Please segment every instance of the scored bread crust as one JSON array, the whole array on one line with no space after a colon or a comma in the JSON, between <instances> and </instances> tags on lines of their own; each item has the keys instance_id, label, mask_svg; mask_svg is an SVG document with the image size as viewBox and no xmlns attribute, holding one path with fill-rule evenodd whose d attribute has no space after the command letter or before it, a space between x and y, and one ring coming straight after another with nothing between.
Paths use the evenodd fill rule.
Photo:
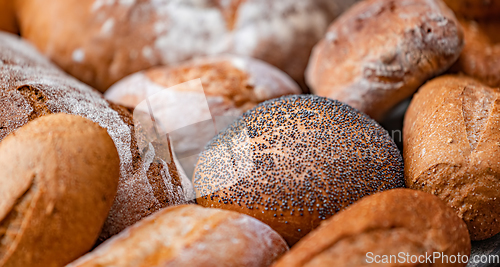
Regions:
<instances>
[{"instance_id":1,"label":"scored bread crust","mask_svg":"<svg viewBox=\"0 0 500 267\"><path fill-rule=\"evenodd\" d=\"M500 177L500 100L500 90L490 88L471 78L463 76L443 76L432 80L423 86L415 96L410 105L406 114L403 131L406 186L412 188L422 190L436 195L442 199L450 206L454 208L457 213L467 224L472 240L480 240L488 238L500 232L500 187L498 181Z\"/></svg>"},{"instance_id":2,"label":"scored bread crust","mask_svg":"<svg viewBox=\"0 0 500 267\"><path fill-rule=\"evenodd\" d=\"M0 33L0 140L15 130L32 120L45 115L55 113L65 113L79 115L94 121L107 130L114 142L120 156L120 180L116 198L108 218L104 226L100 239L103 240L117 233L132 224L160 209L171 205L187 203L183 190L183 186L188 186L189 181L182 181L173 162L168 163L156 156L154 150L150 150L143 157L139 154L137 142L135 131L139 129L133 125L132 114L126 109L117 105L108 103L100 93L70 77L65 74L40 55L33 47L22 41L16 36Z\"/></svg>"},{"instance_id":3,"label":"scored bread crust","mask_svg":"<svg viewBox=\"0 0 500 267\"><path fill-rule=\"evenodd\" d=\"M326 266L365 266L368 261L369 251L373 256L394 255L400 260L398 254L402 252L411 255L433 255L434 251L449 256L465 255L469 258L471 247L466 225L455 213L438 198L429 194L415 190L405 189L393 189L364 198L325 222L316 230L302 240L292 248L290 252L280 259L273 267ZM448 266L449 263L443 264L439 259L431 266ZM467 266L463 262L453 266ZM394 266L401 266L393 261Z\"/></svg>"},{"instance_id":4,"label":"scored bread crust","mask_svg":"<svg viewBox=\"0 0 500 267\"><path fill-rule=\"evenodd\" d=\"M45 54L70 74L84 82L103 92L114 83L129 74L155 66L162 65L168 66L200 56L227 53L242 55L261 59L285 71L296 80L302 83L305 68L313 46L321 37L331 21L356 0L314 0L310 1L296 0L277 1L259 0L186 0L180 1L166 0L162 1L146 0L142 1L64 0L21 0L17 8L21 33Z\"/></svg>"},{"instance_id":5,"label":"scored bread crust","mask_svg":"<svg viewBox=\"0 0 500 267\"><path fill-rule=\"evenodd\" d=\"M74 262L67 267L104 266L201 266L227 266L266 267L289 249L282 237L265 224L251 217L234 212L225 211L217 209L208 209L195 205L183 205L164 209L132 226Z\"/></svg>"},{"instance_id":6,"label":"scored bread crust","mask_svg":"<svg viewBox=\"0 0 500 267\"><path fill-rule=\"evenodd\" d=\"M331 25L325 37L315 46L307 70L306 79L313 93L347 103L377 120L382 120L385 114L399 102L409 97L428 79L443 72L456 61L463 47L463 33L452 11L441 0L368 0L360 2L344 13Z\"/></svg>"},{"instance_id":7,"label":"scored bread crust","mask_svg":"<svg viewBox=\"0 0 500 267\"><path fill-rule=\"evenodd\" d=\"M91 249L98 237L115 197L120 173L120 163L118 154L113 142L105 130L95 123L79 116L60 113L44 116L27 124L5 138L0 144L0 193L2 197L0 201L0 266L63 266Z\"/></svg>"}]
</instances>

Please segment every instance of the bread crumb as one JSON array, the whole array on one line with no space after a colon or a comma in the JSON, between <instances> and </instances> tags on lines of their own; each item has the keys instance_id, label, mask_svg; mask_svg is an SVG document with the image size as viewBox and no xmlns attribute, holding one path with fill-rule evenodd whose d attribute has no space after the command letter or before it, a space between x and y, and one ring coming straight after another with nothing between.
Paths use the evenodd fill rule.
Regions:
<instances>
[{"instance_id":1,"label":"bread crumb","mask_svg":"<svg viewBox=\"0 0 500 267\"><path fill-rule=\"evenodd\" d=\"M447 142L448 143L450 144L453 143L453 139L451 138L449 138Z\"/></svg>"}]
</instances>

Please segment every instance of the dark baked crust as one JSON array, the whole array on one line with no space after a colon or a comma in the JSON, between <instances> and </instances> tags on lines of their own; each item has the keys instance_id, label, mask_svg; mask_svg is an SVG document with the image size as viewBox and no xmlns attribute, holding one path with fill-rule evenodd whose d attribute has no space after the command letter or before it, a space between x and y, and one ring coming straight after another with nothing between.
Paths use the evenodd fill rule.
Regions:
<instances>
[{"instance_id":1,"label":"dark baked crust","mask_svg":"<svg viewBox=\"0 0 500 267\"><path fill-rule=\"evenodd\" d=\"M135 131L131 114L127 109L109 103L95 90L82 84L66 75L37 53L35 49L20 40L14 36L0 33L0 140L13 131L30 121L42 116L53 113L64 113L80 115L94 121L107 130L116 145L121 161L121 175L117 195L111 211L103 229L101 240L105 239L143 218L164 207L173 205L187 203L175 166L163 161L152 151L141 159L138 149Z\"/></svg>"},{"instance_id":2,"label":"dark baked crust","mask_svg":"<svg viewBox=\"0 0 500 267\"><path fill-rule=\"evenodd\" d=\"M337 101L310 95L296 95L283 97L262 103L246 113L209 143L206 148L200 155L193 180L197 194L197 201L200 205L238 211L252 216L268 224L279 233L292 245L326 219L364 196L380 191L403 186L403 165L401 156L396 146L385 130L374 121L350 107Z\"/></svg>"},{"instance_id":3,"label":"dark baked crust","mask_svg":"<svg viewBox=\"0 0 500 267\"><path fill-rule=\"evenodd\" d=\"M488 238L500 232L500 186L498 182L500 175L500 109L500 90L490 88L471 78L458 76L443 76L430 81L422 87L412 100L405 117L403 136L404 143L405 177L407 187L422 190L437 195L453 208L468 226L472 240L480 240Z\"/></svg>"},{"instance_id":4,"label":"dark baked crust","mask_svg":"<svg viewBox=\"0 0 500 267\"><path fill-rule=\"evenodd\" d=\"M452 11L441 0L367 0L357 4L339 17L330 27L326 36L314 49L306 75L307 81L314 93L347 103L377 120L381 120L386 113L398 103L412 95L425 80L441 73L450 67L458 57L463 47L463 33Z\"/></svg>"},{"instance_id":5,"label":"dark baked crust","mask_svg":"<svg viewBox=\"0 0 500 267\"><path fill-rule=\"evenodd\" d=\"M330 219L292 248L290 252L280 259L273 267L326 266L366 266L368 261L367 253L371 252L375 255L397 255L402 252L418 256L438 252L448 256L455 255L470 255L471 247L466 225L457 215L438 198L430 194L410 189L394 189L366 197ZM409 264L386 264L390 266L417 266ZM440 264L439 259L434 266L449 266L446 264ZM452 266L467 266L464 262Z\"/></svg>"}]
</instances>

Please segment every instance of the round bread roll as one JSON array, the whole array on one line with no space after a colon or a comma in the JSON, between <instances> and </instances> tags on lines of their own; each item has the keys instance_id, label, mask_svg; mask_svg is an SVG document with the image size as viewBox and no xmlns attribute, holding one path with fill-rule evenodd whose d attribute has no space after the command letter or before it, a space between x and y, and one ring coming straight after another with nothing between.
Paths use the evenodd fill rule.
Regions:
<instances>
[{"instance_id":1,"label":"round bread roll","mask_svg":"<svg viewBox=\"0 0 500 267\"><path fill-rule=\"evenodd\" d=\"M63 113L79 115L95 122L105 129L113 140L120 157L120 179L118 187L118 192L107 220L104 225L100 240L117 233L132 224L160 209L168 206L187 203L184 190L192 186L189 181L179 174L173 161L167 162L151 149L142 157L139 151L139 143L145 140L135 138L141 136L135 133L141 131L140 125L134 125L132 115L127 109L107 102L100 93L70 77L54 66L43 57L32 47L14 35L0 33L0 140L10 133L29 122L39 117L54 113Z\"/></svg>"},{"instance_id":2,"label":"round bread roll","mask_svg":"<svg viewBox=\"0 0 500 267\"><path fill-rule=\"evenodd\" d=\"M500 0L443 0L457 15L465 17L474 19L479 18L498 18L500 15Z\"/></svg>"},{"instance_id":3,"label":"round bread roll","mask_svg":"<svg viewBox=\"0 0 500 267\"><path fill-rule=\"evenodd\" d=\"M251 217L234 212L225 211L217 209L206 209L196 205L183 205L165 209L143 220L114 237L91 252L69 265L67 267L104 266L121 266L125 267L146 266L229 266L264 267L269 265L286 251L288 247L283 238L265 224Z\"/></svg>"},{"instance_id":4,"label":"round bread roll","mask_svg":"<svg viewBox=\"0 0 500 267\"><path fill-rule=\"evenodd\" d=\"M187 60L198 56L228 53L259 58L283 70L299 82L303 80L303 76L312 47L320 39L330 22L342 11L356 0L282 0L278 1L260 0L187 0L181 1L165 0L161 1L153 0L140 1L132 0L121 1L111 0L24 0L19 3L18 11L20 28L23 36L31 41L45 54L70 74L103 92L114 83L127 75L158 65L169 65Z\"/></svg>"},{"instance_id":5,"label":"round bread roll","mask_svg":"<svg viewBox=\"0 0 500 267\"><path fill-rule=\"evenodd\" d=\"M0 31L4 31L14 33L18 33L14 4L15 0L0 0Z\"/></svg>"},{"instance_id":6,"label":"round bread roll","mask_svg":"<svg viewBox=\"0 0 500 267\"><path fill-rule=\"evenodd\" d=\"M284 237L291 246L326 219L361 198L379 191L404 186L402 158L395 144L386 131L373 120L344 104L337 101L310 95L294 95L264 102L246 113L210 142L200 155L193 180L197 197L197 203L203 206L233 210L250 215L266 223Z\"/></svg>"},{"instance_id":7,"label":"round bread roll","mask_svg":"<svg viewBox=\"0 0 500 267\"><path fill-rule=\"evenodd\" d=\"M471 245L466 226L458 216L438 198L423 192L407 189L394 189L365 198L328 220L312 233L299 242L292 250L277 262L273 267L326 266L362 266L369 265L377 260L382 266L451 266L450 262L454 261L453 266L466 266L471 250ZM433 257L436 252L440 256L432 263L425 260L429 256ZM386 264L382 264L384 255L389 257Z\"/></svg>"},{"instance_id":8,"label":"round bread roll","mask_svg":"<svg viewBox=\"0 0 500 267\"><path fill-rule=\"evenodd\" d=\"M53 114L36 119L11 134L0 143L0 216L0 266L6 267L23 266L63 266L87 252L96 241L113 202L116 193L120 171L119 156L112 140L104 129L94 122L79 116L63 114Z\"/></svg>"},{"instance_id":9,"label":"round bread roll","mask_svg":"<svg viewBox=\"0 0 500 267\"><path fill-rule=\"evenodd\" d=\"M492 89L471 78L456 76L442 76L429 82L420 89L413 99L406 114L403 131L406 186L412 188L422 190L436 195L442 199L450 206L454 208L457 213L467 224L472 240L480 240L488 238L500 232L500 186L498 182L500 175L500 90Z\"/></svg>"},{"instance_id":10,"label":"round bread roll","mask_svg":"<svg viewBox=\"0 0 500 267\"><path fill-rule=\"evenodd\" d=\"M133 109L148 98L154 107L155 102L159 104L153 112L156 113L156 119L173 130L169 134L173 142L175 151L190 178L197 160L197 154L202 151L207 142L211 140L218 131L224 129L239 116L262 101L290 94L297 94L301 92L300 87L284 73L266 63L253 59L227 55L198 59L173 67L158 67L134 74L121 80L110 88L104 96L109 100ZM189 81L199 78L201 83ZM185 86L177 86L185 82L190 82ZM190 126L185 126L187 121L192 122Z\"/></svg>"},{"instance_id":11,"label":"round bread roll","mask_svg":"<svg viewBox=\"0 0 500 267\"><path fill-rule=\"evenodd\" d=\"M384 115L403 100L409 97L428 79L445 71L456 61L463 47L463 33L452 11L440 0L368 0L359 3L343 14L331 25L325 38L314 48L306 76L308 83L315 94L339 100L352 106L379 121L383 119Z\"/></svg>"},{"instance_id":12,"label":"round bread roll","mask_svg":"<svg viewBox=\"0 0 500 267\"><path fill-rule=\"evenodd\" d=\"M465 40L465 46L460 56L453 69L455 71L459 71L475 78L492 87L500 87L500 14L499 15L499 20L477 21L460 20L464 32Z\"/></svg>"}]
</instances>

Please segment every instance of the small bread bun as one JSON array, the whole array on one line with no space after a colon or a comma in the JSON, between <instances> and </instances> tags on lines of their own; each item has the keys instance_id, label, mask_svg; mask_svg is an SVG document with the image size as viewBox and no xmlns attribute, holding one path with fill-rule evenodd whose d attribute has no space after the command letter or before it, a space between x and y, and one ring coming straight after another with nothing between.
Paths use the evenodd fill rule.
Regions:
<instances>
[{"instance_id":1,"label":"small bread bun","mask_svg":"<svg viewBox=\"0 0 500 267\"><path fill-rule=\"evenodd\" d=\"M379 262L383 262L383 256L396 256L388 259L387 264L379 264L386 266L446 266L451 265L450 257L455 257L455 266L467 266L463 259L470 256L471 245L466 226L458 216L438 198L430 194L408 189L394 189L367 197L356 203L325 222L316 230L304 238L272 267L327 266L360 266L371 265L376 255ZM442 258L437 258L434 264L424 265L417 262L424 263L427 256L433 257L434 253L439 253ZM402 260L399 253L405 253ZM448 259L448 265L446 260L442 255Z\"/></svg>"},{"instance_id":2,"label":"small bread bun","mask_svg":"<svg viewBox=\"0 0 500 267\"><path fill-rule=\"evenodd\" d=\"M479 21L460 20L464 32L465 40L465 45L460 57L454 66L453 70L461 72L473 77L492 87L500 87L500 13L497 20Z\"/></svg>"},{"instance_id":3,"label":"small bread bun","mask_svg":"<svg viewBox=\"0 0 500 267\"><path fill-rule=\"evenodd\" d=\"M354 107L379 121L383 119L385 114L403 100L409 97L428 79L445 71L456 61L463 47L463 33L452 11L440 0L406 0L402 1L386 0L367 0L358 3L342 15L331 25L325 37L313 50L306 76L308 83L315 94L339 100Z\"/></svg>"},{"instance_id":4,"label":"small bread bun","mask_svg":"<svg viewBox=\"0 0 500 267\"><path fill-rule=\"evenodd\" d=\"M0 31L4 31L12 33L18 33L18 30L16 18L14 4L15 0L0 0Z\"/></svg>"},{"instance_id":5,"label":"small bread bun","mask_svg":"<svg viewBox=\"0 0 500 267\"><path fill-rule=\"evenodd\" d=\"M104 129L94 122L79 116L63 114L53 114L36 119L7 136L0 144L0 266L6 267L23 266L62 266L79 257L91 248L98 237L115 197L120 173L120 163L118 154L113 141Z\"/></svg>"},{"instance_id":6,"label":"small bread bun","mask_svg":"<svg viewBox=\"0 0 500 267\"><path fill-rule=\"evenodd\" d=\"M444 0L445 3L459 16L471 19L496 18L499 18L500 14L500 0Z\"/></svg>"},{"instance_id":7,"label":"small bread bun","mask_svg":"<svg viewBox=\"0 0 500 267\"><path fill-rule=\"evenodd\" d=\"M422 87L414 97L406 114L403 132L406 186L412 188L435 194L452 207L467 224L472 240L481 240L491 237L500 232L500 175L500 90L490 88L471 78L456 76L443 76L432 80Z\"/></svg>"},{"instance_id":8,"label":"small bread bun","mask_svg":"<svg viewBox=\"0 0 500 267\"><path fill-rule=\"evenodd\" d=\"M193 179L197 196L197 203L203 206L238 211L252 216L266 223L283 236L291 246L326 219L361 198L379 191L404 186L402 158L396 146L385 130L374 121L356 110L340 102L321 97L309 95L294 95L264 102L246 113L210 142L200 155Z\"/></svg>"},{"instance_id":9,"label":"small bread bun","mask_svg":"<svg viewBox=\"0 0 500 267\"><path fill-rule=\"evenodd\" d=\"M170 66L196 57L224 53L236 54L261 59L283 70L296 80L303 83L305 70L312 48L321 37L329 24L335 17L356 0L292 0L280 1L258 0L196 0L166 1L146 0L142 1L65 0L22 0L18 5L19 22L22 35L33 43L45 54L70 74L103 92L117 81L132 73L158 65Z\"/></svg>"},{"instance_id":10,"label":"small bread bun","mask_svg":"<svg viewBox=\"0 0 500 267\"><path fill-rule=\"evenodd\" d=\"M95 249L90 253L72 263L67 267L114 266L130 267L141 266L188 266L192 267L213 266L230 267L235 266L258 267L266 267L289 249L283 238L262 222L248 216L237 213L215 209L206 209L196 205L182 205L164 209L132 226Z\"/></svg>"},{"instance_id":11,"label":"small bread bun","mask_svg":"<svg viewBox=\"0 0 500 267\"><path fill-rule=\"evenodd\" d=\"M114 85L106 92L105 97L111 101L131 108L135 108L148 97L153 106L158 103L152 112L156 115L158 121L172 130L169 134L174 144L174 148L189 176L192 176L198 153L202 151L207 142L211 140L218 131L225 128L244 112L252 108L257 104L266 100L290 94L299 94L301 91L299 86L283 72L268 64L255 59L227 55L198 59L173 67L158 67L131 75ZM201 82L189 82L199 78ZM185 127L188 121L192 124ZM186 82L189 84L179 85Z\"/></svg>"}]
</instances>

